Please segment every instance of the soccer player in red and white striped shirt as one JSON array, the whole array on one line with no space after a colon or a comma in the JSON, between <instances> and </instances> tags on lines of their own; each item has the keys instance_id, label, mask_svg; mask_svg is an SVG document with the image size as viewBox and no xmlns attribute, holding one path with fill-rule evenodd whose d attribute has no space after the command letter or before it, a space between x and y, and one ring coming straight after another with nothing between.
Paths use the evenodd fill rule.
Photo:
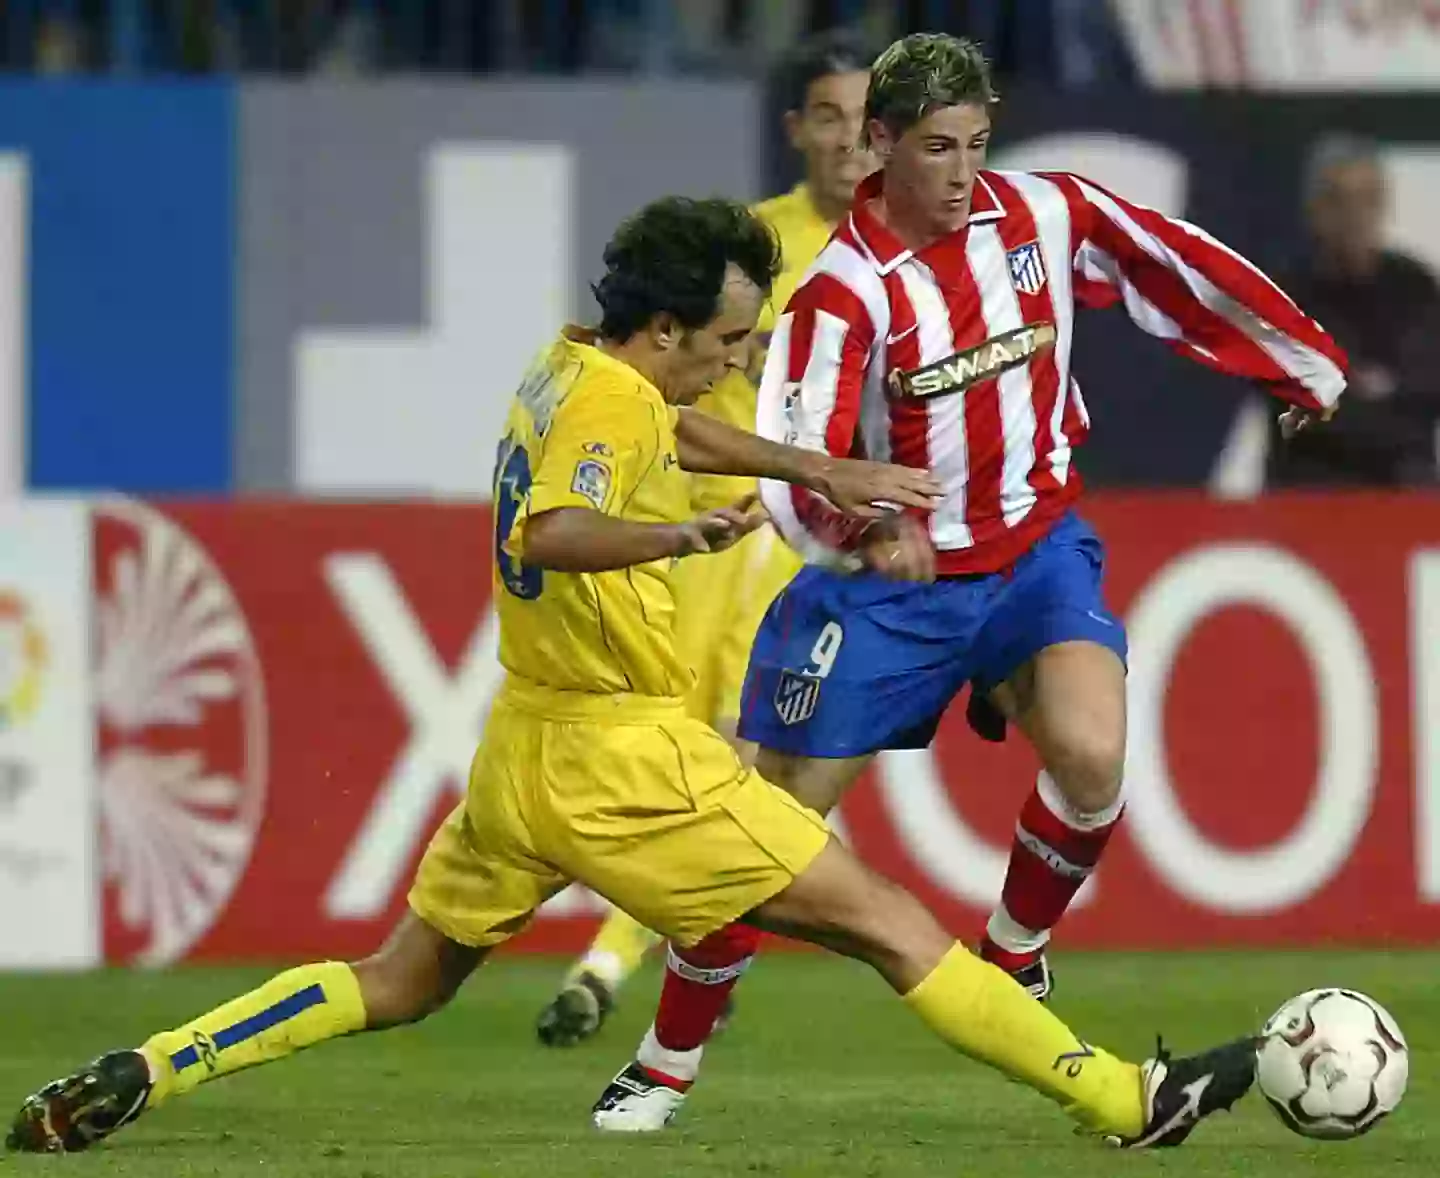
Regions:
<instances>
[{"instance_id":1,"label":"soccer player in red and white striped shirt","mask_svg":"<svg viewBox=\"0 0 1440 1178\"><path fill-rule=\"evenodd\" d=\"M1012 724L1033 744L1045 767L1020 813L1003 893L981 944L982 955L1043 1001L1053 985L1045 953L1052 930L1098 862L1123 810L1126 639L1102 592L1103 545L1073 509L1081 484L1072 459L1091 422L1070 366L1077 308L1122 304L1137 326L1204 364L1266 386L1291 405L1284 419L1289 430L1329 415L1345 385L1345 357L1326 333L1255 267L1196 227L1130 203L1075 175L985 171L994 96L985 59L973 42L924 33L895 42L874 64L867 98L866 133L882 161L777 321L759 396L759 433L808 447L925 467L942 478L945 496L933 513L898 513L881 524L850 521L811 493L765 484L764 503L784 536L812 561L772 605L752 650L739 734L761 746L757 766L765 776L820 812L829 810L880 750L926 747L946 706L968 686L971 726L995 740ZM754 934L740 923L672 959L659 1014L636 1063L673 1086L693 1081L709 1026L754 948ZM658 1128L633 1115L612 1098L609 1117L627 1128Z\"/></svg>"}]
</instances>

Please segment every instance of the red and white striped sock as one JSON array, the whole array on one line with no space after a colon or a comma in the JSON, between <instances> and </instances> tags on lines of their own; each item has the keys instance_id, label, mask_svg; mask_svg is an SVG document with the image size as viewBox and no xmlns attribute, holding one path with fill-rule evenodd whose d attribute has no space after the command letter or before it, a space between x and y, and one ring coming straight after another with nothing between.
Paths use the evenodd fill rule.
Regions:
<instances>
[{"instance_id":1,"label":"red and white striped sock","mask_svg":"<svg viewBox=\"0 0 1440 1178\"><path fill-rule=\"evenodd\" d=\"M762 933L753 927L736 923L715 932L688 950L669 946L665 978L654 1025L646 1035L637 1054L637 1061L656 1079L682 1090L695 1081L704 1044L709 1039L734 987L755 956Z\"/></svg>"},{"instance_id":2,"label":"red and white striped sock","mask_svg":"<svg viewBox=\"0 0 1440 1178\"><path fill-rule=\"evenodd\" d=\"M1032 794L1026 800L1019 817L1000 904L990 918L981 949L981 957L1011 972L1033 963L1049 941L1051 931L1068 908L1076 892L1094 870L1125 808L1121 799L1099 812L1085 815L1066 801L1048 772L1042 771Z\"/></svg>"}]
</instances>

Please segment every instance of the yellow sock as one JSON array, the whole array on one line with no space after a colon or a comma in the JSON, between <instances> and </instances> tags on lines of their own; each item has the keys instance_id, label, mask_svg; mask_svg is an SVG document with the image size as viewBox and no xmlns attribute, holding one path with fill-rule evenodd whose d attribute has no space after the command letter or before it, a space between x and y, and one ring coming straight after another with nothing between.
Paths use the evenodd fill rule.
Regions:
<instances>
[{"instance_id":1,"label":"yellow sock","mask_svg":"<svg viewBox=\"0 0 1440 1178\"><path fill-rule=\"evenodd\" d=\"M155 1084L147 1104L152 1108L211 1079L286 1056L312 1044L364 1029L366 1016L358 981L348 964L329 962L302 966L280 974L255 989L175 1029L156 1034L141 1047L150 1062Z\"/></svg>"},{"instance_id":2,"label":"yellow sock","mask_svg":"<svg viewBox=\"0 0 1440 1178\"><path fill-rule=\"evenodd\" d=\"M1003 1071L1060 1104L1067 1114L1089 1131L1126 1137L1138 1136L1143 1128L1144 1114L1140 1068L1081 1042L1065 1024L998 968L981 961L957 943L930 974L903 999L943 1040L966 1054Z\"/></svg>"},{"instance_id":3,"label":"yellow sock","mask_svg":"<svg viewBox=\"0 0 1440 1178\"><path fill-rule=\"evenodd\" d=\"M614 907L606 918L586 952L571 968L567 981L573 980L581 971L595 973L613 992L639 967L649 949L663 939L620 909Z\"/></svg>"}]
</instances>

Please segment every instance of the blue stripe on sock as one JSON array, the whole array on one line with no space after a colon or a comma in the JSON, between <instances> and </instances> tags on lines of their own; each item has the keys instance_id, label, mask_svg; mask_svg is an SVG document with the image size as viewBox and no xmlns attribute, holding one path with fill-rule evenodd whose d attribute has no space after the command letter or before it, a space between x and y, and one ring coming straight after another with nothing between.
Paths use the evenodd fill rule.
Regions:
<instances>
[{"instance_id":1,"label":"blue stripe on sock","mask_svg":"<svg viewBox=\"0 0 1440 1178\"><path fill-rule=\"evenodd\" d=\"M322 984L315 983L277 1003L217 1033L212 1040L215 1050L220 1051L248 1040L326 1000ZM200 1056L197 1047L192 1045L172 1054L170 1058L172 1069L177 1073L199 1062Z\"/></svg>"},{"instance_id":2,"label":"blue stripe on sock","mask_svg":"<svg viewBox=\"0 0 1440 1178\"><path fill-rule=\"evenodd\" d=\"M325 994L321 984L315 983L268 1008L216 1034L213 1040L217 1050L222 1050L247 1040L325 1001Z\"/></svg>"}]
</instances>

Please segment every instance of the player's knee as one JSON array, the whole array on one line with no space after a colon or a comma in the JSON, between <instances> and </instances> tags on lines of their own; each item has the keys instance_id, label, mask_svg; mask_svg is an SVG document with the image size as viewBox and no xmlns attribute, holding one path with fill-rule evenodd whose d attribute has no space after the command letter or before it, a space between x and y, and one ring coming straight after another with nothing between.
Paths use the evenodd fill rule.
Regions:
<instances>
[{"instance_id":1,"label":"player's knee","mask_svg":"<svg viewBox=\"0 0 1440 1178\"><path fill-rule=\"evenodd\" d=\"M834 843L788 891L760 909L760 915L779 921L764 926L788 935L797 936L872 965L902 994L927 974L951 946L952 940L919 901L901 887L863 865L838 844Z\"/></svg>"},{"instance_id":2,"label":"player's knee","mask_svg":"<svg viewBox=\"0 0 1440 1178\"><path fill-rule=\"evenodd\" d=\"M377 1029L417 1022L442 1008L454 995L458 987L447 981L440 970L426 967L420 963L405 961L383 951L355 963L353 968L359 982L369 1029Z\"/></svg>"},{"instance_id":3,"label":"player's knee","mask_svg":"<svg viewBox=\"0 0 1440 1178\"><path fill-rule=\"evenodd\" d=\"M366 1011L368 1028L375 1029L419 1021L446 1005L486 955L487 950L455 943L412 913L407 913L380 950L353 965Z\"/></svg>"},{"instance_id":4,"label":"player's knee","mask_svg":"<svg viewBox=\"0 0 1440 1178\"><path fill-rule=\"evenodd\" d=\"M1066 800L1081 813L1097 813L1114 805L1120 795L1125 761L1125 739L1123 725L1096 725L1092 727L1077 726L1051 754L1047 767Z\"/></svg>"},{"instance_id":5,"label":"player's knee","mask_svg":"<svg viewBox=\"0 0 1440 1178\"><path fill-rule=\"evenodd\" d=\"M866 901L853 926L858 956L880 972L898 992L905 993L930 973L954 942L932 915L911 893L889 880L872 873Z\"/></svg>"}]
</instances>

